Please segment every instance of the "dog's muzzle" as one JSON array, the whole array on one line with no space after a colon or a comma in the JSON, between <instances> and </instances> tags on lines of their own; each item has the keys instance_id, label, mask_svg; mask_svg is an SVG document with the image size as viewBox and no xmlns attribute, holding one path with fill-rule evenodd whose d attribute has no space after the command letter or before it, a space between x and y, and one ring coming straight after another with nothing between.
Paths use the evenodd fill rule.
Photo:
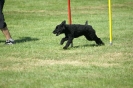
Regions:
<instances>
[{"instance_id":1,"label":"dog's muzzle","mask_svg":"<svg viewBox=\"0 0 133 88\"><path fill-rule=\"evenodd\" d=\"M55 36L59 36L60 35L59 31L58 33L54 32L52 33L57 35Z\"/></svg>"},{"instance_id":2,"label":"dog's muzzle","mask_svg":"<svg viewBox=\"0 0 133 88\"><path fill-rule=\"evenodd\" d=\"M56 36L59 36L60 34L61 33L56 33Z\"/></svg>"}]
</instances>

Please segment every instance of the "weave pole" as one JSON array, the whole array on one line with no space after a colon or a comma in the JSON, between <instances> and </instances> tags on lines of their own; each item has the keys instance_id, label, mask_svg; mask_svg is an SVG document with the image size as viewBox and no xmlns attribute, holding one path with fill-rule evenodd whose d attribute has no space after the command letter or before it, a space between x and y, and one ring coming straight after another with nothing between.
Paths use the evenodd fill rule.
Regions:
<instances>
[{"instance_id":1,"label":"weave pole","mask_svg":"<svg viewBox=\"0 0 133 88\"><path fill-rule=\"evenodd\" d=\"M112 45L112 9L111 4L111 0L108 0L109 13L109 27L110 39L110 45Z\"/></svg>"},{"instance_id":2,"label":"weave pole","mask_svg":"<svg viewBox=\"0 0 133 88\"><path fill-rule=\"evenodd\" d=\"M69 24L72 24L71 15L71 11L70 0L68 0L68 18Z\"/></svg>"}]
</instances>

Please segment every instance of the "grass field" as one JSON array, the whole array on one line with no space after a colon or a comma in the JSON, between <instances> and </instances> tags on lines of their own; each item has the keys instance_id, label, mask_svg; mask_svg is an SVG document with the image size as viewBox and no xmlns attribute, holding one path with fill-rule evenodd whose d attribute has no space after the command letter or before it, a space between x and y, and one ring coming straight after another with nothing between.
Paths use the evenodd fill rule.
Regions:
<instances>
[{"instance_id":1,"label":"grass field","mask_svg":"<svg viewBox=\"0 0 133 88\"><path fill-rule=\"evenodd\" d=\"M111 47L109 44L109 38L108 15L108 4L107 0L71 0L72 19L72 23L84 24L87 19L89 23L96 31L98 36L105 42L105 46L94 46L95 42L91 41L87 41L83 36L77 39L74 39L74 48L69 47L67 51L62 49L64 45L59 45L61 38L65 36L63 35L56 37L52 32L57 24L60 24L65 19L68 23L67 8L67 0L27 0L6 0L4 10L5 18L12 36L16 41L16 45L4 45L5 38L1 32L0 37L0 88L133 88L133 0L112 0L113 27L113 44Z\"/></svg>"}]
</instances>

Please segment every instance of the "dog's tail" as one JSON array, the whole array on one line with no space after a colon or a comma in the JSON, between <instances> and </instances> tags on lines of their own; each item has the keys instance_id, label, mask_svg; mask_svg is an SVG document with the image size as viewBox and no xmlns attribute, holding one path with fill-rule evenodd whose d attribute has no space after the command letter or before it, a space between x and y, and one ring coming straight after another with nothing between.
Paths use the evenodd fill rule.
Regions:
<instances>
[{"instance_id":1,"label":"dog's tail","mask_svg":"<svg viewBox=\"0 0 133 88\"><path fill-rule=\"evenodd\" d=\"M85 25L88 25L88 19L85 23Z\"/></svg>"}]
</instances>

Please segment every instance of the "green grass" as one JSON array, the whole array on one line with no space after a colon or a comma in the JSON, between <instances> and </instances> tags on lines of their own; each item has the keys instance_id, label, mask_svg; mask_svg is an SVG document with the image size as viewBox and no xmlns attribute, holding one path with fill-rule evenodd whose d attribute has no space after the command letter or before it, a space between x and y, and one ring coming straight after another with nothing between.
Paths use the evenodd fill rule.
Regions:
<instances>
[{"instance_id":1,"label":"green grass","mask_svg":"<svg viewBox=\"0 0 133 88\"><path fill-rule=\"evenodd\" d=\"M132 42L133 34L133 14L133 6L132 8L133 0L112 0L113 27L113 44L111 47L109 44L109 38L108 15L108 9L107 0L71 0L72 22L75 23L84 24L87 19L92 26L93 26L96 31L98 36L105 42L105 46L92 46L96 43L88 41L83 37L77 38L79 39L74 39L74 48L69 47L67 51L62 49L64 45L59 45L60 40L65 35L55 36L52 32L57 24L60 24L65 19L68 23L67 8L67 0L57 0L53 1L49 0L40 0L36 1L32 0L15 0L6 0L4 10L5 18L12 36L16 41L16 45L7 46L9 45L4 45L5 38L1 32L0 37L0 88L132 88L133 86L133 40Z\"/></svg>"}]
</instances>

